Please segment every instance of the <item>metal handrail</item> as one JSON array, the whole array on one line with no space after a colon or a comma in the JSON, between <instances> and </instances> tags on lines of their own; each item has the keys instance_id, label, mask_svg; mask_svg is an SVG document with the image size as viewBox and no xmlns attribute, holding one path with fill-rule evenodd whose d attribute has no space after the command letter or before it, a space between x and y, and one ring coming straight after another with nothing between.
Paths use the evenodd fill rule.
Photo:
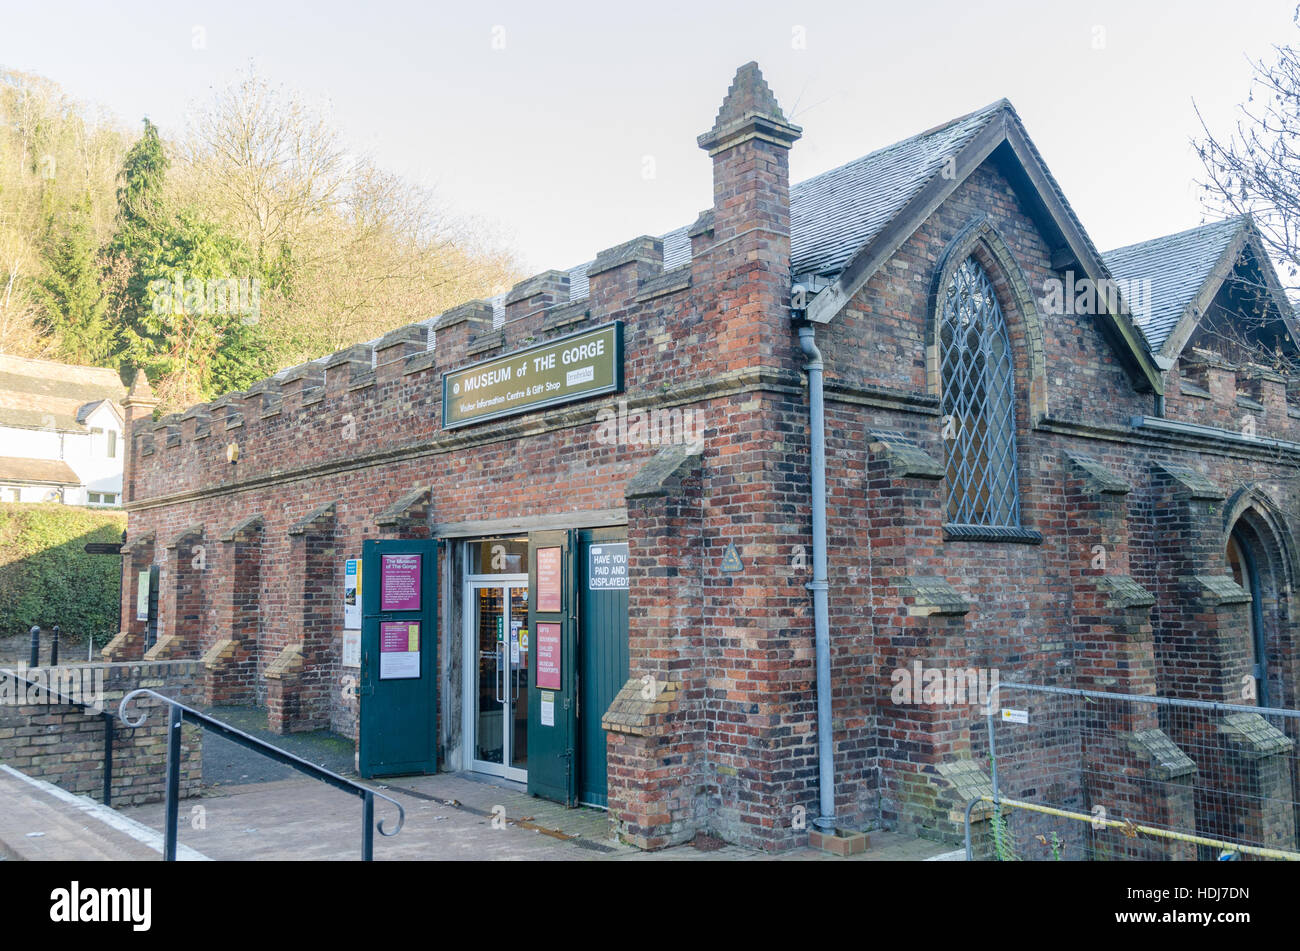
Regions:
<instances>
[{"instance_id":1,"label":"metal handrail","mask_svg":"<svg viewBox=\"0 0 1300 951\"><path fill-rule=\"evenodd\" d=\"M1094 697L1109 700L1144 703L1159 706L1185 707L1216 712L1248 713L1292 719L1300 719L1300 710L1293 709L1179 698L1142 695L1023 683L1011 681L1001 681L999 689L1019 689L1027 691L1088 698Z\"/></svg>"},{"instance_id":2,"label":"metal handrail","mask_svg":"<svg viewBox=\"0 0 1300 951\"><path fill-rule=\"evenodd\" d=\"M373 831L376 826L383 837L396 836L404 826L405 814L403 806L394 799L346 778L242 731L149 688L138 688L125 695L118 706L118 714L126 725L136 728L146 721L149 711L143 708L135 721L126 712L129 702L142 695L150 695L168 704L168 745L164 861L175 861L176 855L179 797L181 725L185 719L224 738L298 770L315 779L342 791L359 796L363 801L363 824L362 861L373 860ZM391 832L386 831L382 819L377 824L374 819L374 797L388 801L397 807L399 815L396 826Z\"/></svg>"},{"instance_id":3,"label":"metal handrail","mask_svg":"<svg viewBox=\"0 0 1300 951\"><path fill-rule=\"evenodd\" d=\"M104 726L104 765L102 785L102 801L104 805L111 806L112 798L113 757L113 746L115 733L113 712L104 706L102 697L92 702L75 699L47 685L30 679L16 672L11 668L0 668L0 676L6 675L42 690L59 701L61 705L79 706L83 712L90 712L103 718Z\"/></svg>"}]
</instances>

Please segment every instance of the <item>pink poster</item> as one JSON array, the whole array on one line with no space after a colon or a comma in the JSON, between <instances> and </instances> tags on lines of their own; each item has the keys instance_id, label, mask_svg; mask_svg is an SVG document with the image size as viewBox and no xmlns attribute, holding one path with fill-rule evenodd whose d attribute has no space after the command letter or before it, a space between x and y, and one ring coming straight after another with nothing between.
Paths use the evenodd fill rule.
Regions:
<instances>
[{"instance_id":1,"label":"pink poster","mask_svg":"<svg viewBox=\"0 0 1300 951\"><path fill-rule=\"evenodd\" d=\"M538 623L537 627L535 648L537 660L537 688L561 690L561 625L557 623Z\"/></svg>"},{"instance_id":2,"label":"pink poster","mask_svg":"<svg viewBox=\"0 0 1300 951\"><path fill-rule=\"evenodd\" d=\"M558 547L538 549L537 554L536 581L538 590L536 611L560 612L562 608L562 549Z\"/></svg>"},{"instance_id":3,"label":"pink poster","mask_svg":"<svg viewBox=\"0 0 1300 951\"><path fill-rule=\"evenodd\" d=\"M381 611L411 611L420 610L421 604L420 578L421 566L421 554L387 554L381 556Z\"/></svg>"},{"instance_id":4,"label":"pink poster","mask_svg":"<svg viewBox=\"0 0 1300 951\"><path fill-rule=\"evenodd\" d=\"M379 631L380 649L380 665L379 676L381 680L418 678L421 674L420 622L408 621L381 622Z\"/></svg>"}]
</instances>

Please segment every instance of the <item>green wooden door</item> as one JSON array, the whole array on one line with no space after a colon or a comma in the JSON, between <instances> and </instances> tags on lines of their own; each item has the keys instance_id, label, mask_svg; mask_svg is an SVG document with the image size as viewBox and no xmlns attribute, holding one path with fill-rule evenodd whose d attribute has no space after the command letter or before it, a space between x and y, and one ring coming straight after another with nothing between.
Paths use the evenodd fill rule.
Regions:
<instances>
[{"instance_id":1,"label":"green wooden door","mask_svg":"<svg viewBox=\"0 0 1300 951\"><path fill-rule=\"evenodd\" d=\"M579 533L579 551L577 561L580 572L579 586L579 701L577 714L579 762L579 799L583 804L607 806L606 734L600 725L603 715L628 678L628 550L625 528L585 530Z\"/></svg>"},{"instance_id":2,"label":"green wooden door","mask_svg":"<svg viewBox=\"0 0 1300 951\"><path fill-rule=\"evenodd\" d=\"M530 634L527 748L528 790L533 795L574 806L577 799L576 729L577 693L573 581L575 577L573 561L574 544L571 531L532 532L529 537L529 630Z\"/></svg>"},{"instance_id":3,"label":"green wooden door","mask_svg":"<svg viewBox=\"0 0 1300 951\"><path fill-rule=\"evenodd\" d=\"M367 540L363 542L362 591L362 661L360 683L359 771L365 777L436 772L436 545L435 541Z\"/></svg>"}]
</instances>

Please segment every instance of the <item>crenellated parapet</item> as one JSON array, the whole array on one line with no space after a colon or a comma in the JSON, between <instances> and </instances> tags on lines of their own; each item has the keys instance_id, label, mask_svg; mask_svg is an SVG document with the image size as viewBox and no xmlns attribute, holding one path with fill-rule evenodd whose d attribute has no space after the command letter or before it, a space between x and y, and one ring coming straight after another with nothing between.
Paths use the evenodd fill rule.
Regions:
<instances>
[{"instance_id":1,"label":"crenellated parapet","mask_svg":"<svg viewBox=\"0 0 1300 951\"><path fill-rule=\"evenodd\" d=\"M1170 371L1166 399L1166 415L1172 419L1208 426L1247 436L1269 437L1292 441L1300 439L1300 381L1292 381L1272 368L1253 363L1236 363L1213 351L1192 346L1181 356Z\"/></svg>"},{"instance_id":2,"label":"crenellated parapet","mask_svg":"<svg viewBox=\"0 0 1300 951\"><path fill-rule=\"evenodd\" d=\"M635 358L639 347L667 345L666 327L700 305L688 291L700 282L698 261L665 272L663 239L642 236L599 252L591 263L577 272L585 281L575 287L571 271L547 270L521 281L496 301L468 301L438 316L396 328L376 340L349 346L325 357L293 367L178 414L137 421L133 427L134 454L142 463L139 501L198 488L215 478L227 486L290 467L435 438L440 430L443 373L616 319L625 321L626 391L661 392L670 368ZM680 368L687 365L702 380L709 378L707 336L699 334L681 343L683 358L691 347L700 355L671 368L674 384L685 382Z\"/></svg>"}]
</instances>

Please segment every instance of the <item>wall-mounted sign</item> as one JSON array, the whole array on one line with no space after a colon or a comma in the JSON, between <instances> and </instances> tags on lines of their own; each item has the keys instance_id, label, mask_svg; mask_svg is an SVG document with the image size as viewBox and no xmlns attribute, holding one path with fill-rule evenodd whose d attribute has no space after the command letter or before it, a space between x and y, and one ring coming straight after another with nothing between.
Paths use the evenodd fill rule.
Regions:
<instances>
[{"instance_id":1,"label":"wall-mounted sign","mask_svg":"<svg viewBox=\"0 0 1300 951\"><path fill-rule=\"evenodd\" d=\"M420 626L419 622L402 621L398 622L380 622L380 679L401 679L418 678L420 674Z\"/></svg>"},{"instance_id":2,"label":"wall-mounted sign","mask_svg":"<svg viewBox=\"0 0 1300 951\"><path fill-rule=\"evenodd\" d=\"M536 628L537 688L556 690L561 689L561 623L537 623Z\"/></svg>"},{"instance_id":3,"label":"wall-mounted sign","mask_svg":"<svg viewBox=\"0 0 1300 951\"><path fill-rule=\"evenodd\" d=\"M548 692L541 693L540 708L540 724L543 726L553 727L555 725L554 714L554 693Z\"/></svg>"},{"instance_id":4,"label":"wall-mounted sign","mask_svg":"<svg viewBox=\"0 0 1300 951\"><path fill-rule=\"evenodd\" d=\"M344 606L344 629L349 630L359 630L361 626L361 566L360 559L348 559L345 563Z\"/></svg>"},{"instance_id":5,"label":"wall-mounted sign","mask_svg":"<svg viewBox=\"0 0 1300 951\"><path fill-rule=\"evenodd\" d=\"M606 393L619 392L623 389L623 347L622 322L615 321L600 327L570 335L458 370L443 374L442 427L449 429Z\"/></svg>"},{"instance_id":6,"label":"wall-mounted sign","mask_svg":"<svg viewBox=\"0 0 1300 951\"><path fill-rule=\"evenodd\" d=\"M380 611L417 611L421 609L421 593L420 588L421 554L386 554L381 556L381 598Z\"/></svg>"},{"instance_id":7,"label":"wall-mounted sign","mask_svg":"<svg viewBox=\"0 0 1300 951\"><path fill-rule=\"evenodd\" d=\"M150 571L146 569L138 573L137 588L136 621L147 621L149 616Z\"/></svg>"},{"instance_id":8,"label":"wall-mounted sign","mask_svg":"<svg viewBox=\"0 0 1300 951\"><path fill-rule=\"evenodd\" d=\"M627 543L608 543L589 546L588 571L588 590L627 590L629 586L628 579L628 558L629 548Z\"/></svg>"},{"instance_id":9,"label":"wall-mounted sign","mask_svg":"<svg viewBox=\"0 0 1300 951\"><path fill-rule=\"evenodd\" d=\"M546 612L560 612L562 608L562 549L558 547L537 549L537 601L536 610Z\"/></svg>"},{"instance_id":10,"label":"wall-mounted sign","mask_svg":"<svg viewBox=\"0 0 1300 951\"><path fill-rule=\"evenodd\" d=\"M342 638L342 651L341 666L359 668L361 664L361 632L357 630L344 630Z\"/></svg>"}]
</instances>

